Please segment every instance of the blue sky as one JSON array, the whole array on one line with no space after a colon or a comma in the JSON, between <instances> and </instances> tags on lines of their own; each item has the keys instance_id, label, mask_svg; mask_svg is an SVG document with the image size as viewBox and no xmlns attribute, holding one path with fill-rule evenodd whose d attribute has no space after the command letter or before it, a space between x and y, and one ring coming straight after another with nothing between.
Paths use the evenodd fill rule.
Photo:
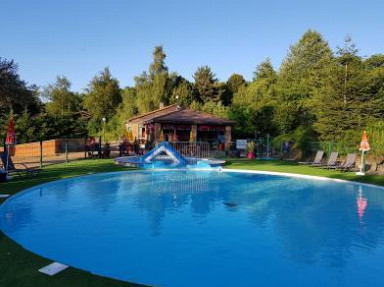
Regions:
<instances>
[{"instance_id":1,"label":"blue sky","mask_svg":"<svg viewBox=\"0 0 384 287\"><path fill-rule=\"evenodd\" d=\"M13 59L18 63L21 77L30 84L42 86L54 82L57 75L64 75L71 81L73 90L82 91L93 77L105 67L109 66L113 76L119 80L121 86L133 85L135 76L147 69L151 61L153 48L157 45L163 45L167 56L166 63L170 71L175 71L190 80L198 66L209 65L220 80L225 81L234 72L242 74L247 79L251 79L255 66L269 56L277 70L286 55L290 45L298 41L304 32L309 29L315 29L321 33L333 49L337 46L341 46L346 35L350 35L363 56L384 52L384 1L330 0L315 1L237 0L230 1L208 0L179 1L171 0L0 0L1 17L0 34L0 56L9 59Z\"/></svg>"}]
</instances>

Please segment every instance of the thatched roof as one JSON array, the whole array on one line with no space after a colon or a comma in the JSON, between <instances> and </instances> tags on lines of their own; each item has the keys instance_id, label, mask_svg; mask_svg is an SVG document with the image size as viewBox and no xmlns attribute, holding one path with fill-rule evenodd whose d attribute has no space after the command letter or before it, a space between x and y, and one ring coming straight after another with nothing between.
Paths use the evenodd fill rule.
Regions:
<instances>
[{"instance_id":1,"label":"thatched roof","mask_svg":"<svg viewBox=\"0 0 384 287\"><path fill-rule=\"evenodd\" d=\"M188 124L211 125L220 125L222 126L233 125L235 122L231 120L224 119L214 116L210 114L181 107L176 105L172 105L138 116L137 116L128 120L129 123L140 123L144 124L153 123L171 123Z\"/></svg>"}]
</instances>

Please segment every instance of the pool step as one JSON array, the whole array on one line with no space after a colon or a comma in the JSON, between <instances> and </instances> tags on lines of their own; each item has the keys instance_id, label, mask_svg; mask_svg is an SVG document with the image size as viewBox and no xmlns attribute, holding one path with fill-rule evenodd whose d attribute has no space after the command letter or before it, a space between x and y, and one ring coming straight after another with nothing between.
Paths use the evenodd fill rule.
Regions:
<instances>
[{"instance_id":1,"label":"pool step","mask_svg":"<svg viewBox=\"0 0 384 287\"><path fill-rule=\"evenodd\" d=\"M69 266L62 264L58 262L54 262L38 270L40 272L49 275L49 276L53 276L63 271L69 267Z\"/></svg>"}]
</instances>

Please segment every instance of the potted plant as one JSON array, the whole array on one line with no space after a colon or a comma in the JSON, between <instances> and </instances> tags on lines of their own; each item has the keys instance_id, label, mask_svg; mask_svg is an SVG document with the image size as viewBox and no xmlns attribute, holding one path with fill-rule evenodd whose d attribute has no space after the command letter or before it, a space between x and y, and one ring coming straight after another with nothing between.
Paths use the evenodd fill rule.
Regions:
<instances>
[{"instance_id":1,"label":"potted plant","mask_svg":"<svg viewBox=\"0 0 384 287\"><path fill-rule=\"evenodd\" d=\"M248 142L246 146L246 150L247 158L252 159L256 158L255 157L255 153L256 145L254 141L249 141L251 142Z\"/></svg>"}]
</instances>

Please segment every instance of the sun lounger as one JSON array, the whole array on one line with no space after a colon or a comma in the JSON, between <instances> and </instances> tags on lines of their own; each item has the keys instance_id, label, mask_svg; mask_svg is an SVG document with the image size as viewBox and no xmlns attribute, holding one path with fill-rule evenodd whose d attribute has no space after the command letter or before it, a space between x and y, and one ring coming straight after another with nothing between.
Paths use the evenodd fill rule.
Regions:
<instances>
[{"instance_id":1,"label":"sun lounger","mask_svg":"<svg viewBox=\"0 0 384 287\"><path fill-rule=\"evenodd\" d=\"M303 162L299 162L299 164L304 165L316 165L321 164L322 159L324 154L324 151L320 150L318 150L315 157L314 161L310 162L311 161Z\"/></svg>"},{"instance_id":2,"label":"sun lounger","mask_svg":"<svg viewBox=\"0 0 384 287\"><path fill-rule=\"evenodd\" d=\"M12 160L11 156L8 156L8 152L6 151L5 151L1 153L1 160L4 167L8 167L6 169L8 174L16 173L17 174L23 173L30 174L38 174L40 171L40 169L36 168L28 168L25 164L21 163L17 163L20 165L24 167L22 168L16 168L15 165Z\"/></svg>"},{"instance_id":3,"label":"sun lounger","mask_svg":"<svg viewBox=\"0 0 384 287\"><path fill-rule=\"evenodd\" d=\"M334 169L342 171L349 171L355 166L356 162L356 154L352 153L347 155L347 160L346 158L345 162L340 165L332 166L334 167L329 167L329 169Z\"/></svg>"},{"instance_id":4,"label":"sun lounger","mask_svg":"<svg viewBox=\"0 0 384 287\"><path fill-rule=\"evenodd\" d=\"M338 157L338 152L332 152L329 158L327 163L325 164L314 164L311 166L317 167L321 167L325 169L333 167L338 165L337 159Z\"/></svg>"}]
</instances>

